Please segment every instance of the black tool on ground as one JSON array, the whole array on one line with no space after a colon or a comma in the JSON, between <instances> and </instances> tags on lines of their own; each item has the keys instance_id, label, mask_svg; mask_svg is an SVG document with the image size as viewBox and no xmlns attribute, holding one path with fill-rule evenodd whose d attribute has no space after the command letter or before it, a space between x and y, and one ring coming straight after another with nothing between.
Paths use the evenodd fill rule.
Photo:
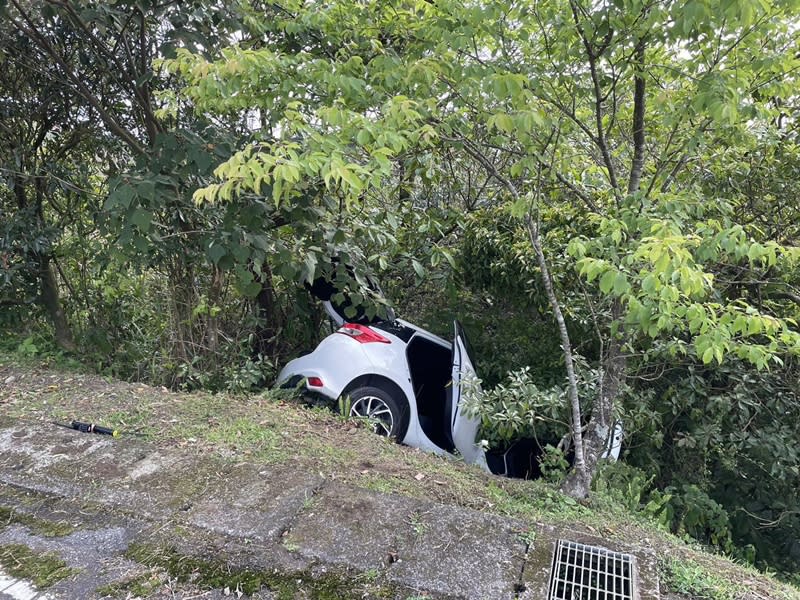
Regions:
<instances>
[{"instance_id":1,"label":"black tool on ground","mask_svg":"<svg viewBox=\"0 0 800 600\"><path fill-rule=\"evenodd\" d=\"M55 425L75 430L86 433L93 433L105 435L110 435L117 438L121 433L117 430L93 424L73 420L69 424L65 423L53 422Z\"/></svg>"}]
</instances>

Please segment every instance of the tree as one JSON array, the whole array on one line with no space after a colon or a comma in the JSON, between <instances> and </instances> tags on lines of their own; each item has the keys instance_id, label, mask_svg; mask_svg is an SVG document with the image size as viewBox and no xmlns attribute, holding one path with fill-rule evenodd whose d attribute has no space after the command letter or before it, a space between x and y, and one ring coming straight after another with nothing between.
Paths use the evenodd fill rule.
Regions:
<instances>
[{"instance_id":1,"label":"tree","mask_svg":"<svg viewBox=\"0 0 800 600\"><path fill-rule=\"evenodd\" d=\"M12 1L1 8L7 28L37 57L34 63L48 68L34 71L43 85L57 87L68 102L63 104L64 119L91 124L102 150L95 153L94 193L108 197L102 206L93 208L87 220L99 226L93 233L110 241L94 264L99 272L107 264L128 264L132 269L149 272L168 284L171 331L163 336L170 347L168 351L180 364L194 364L203 355L219 353L221 296L229 277L256 315L254 351L266 351L281 322L272 301L273 280L265 246L259 242L257 231L274 226L255 201L247 210L225 211L210 207L198 207L191 201L192 191L209 177L210 170L229 155L229 148L248 133L248 115L225 115L213 121L199 119L177 106L173 112L163 112L174 82L153 63L157 59L173 55L176 47L209 51L248 31L239 8L201 1L188 3L120 2L109 4L75 0L50 0L32 3ZM30 72L20 68L15 72L24 79ZM75 298L77 303L90 304L89 298ZM256 239L246 237L256 231Z\"/></svg>"},{"instance_id":2,"label":"tree","mask_svg":"<svg viewBox=\"0 0 800 600\"><path fill-rule=\"evenodd\" d=\"M275 206L290 206L312 188L338 199L346 209L362 209L371 196L403 179L403 166L412 159L436 165L439 157L455 151L494 179L512 213L523 218L561 334L573 411L572 435L576 446L575 469L565 488L574 496L586 495L625 380L627 354L654 338L668 338L674 352L694 354L704 362L722 362L730 352L762 367L800 343L797 331L781 312L721 298L713 276L720 264L762 264L780 272L797 259L797 250L774 241L759 241L732 217L728 199L704 197L694 165L724 141L758 137L751 123L768 124L772 106L761 99L789 94L789 79L777 73L794 73L792 3L718 2L714 1L581 3L577 0L530 3L497 1L476 5L449 2L357 3L342 1L311 8L290 1L280 5L279 18L265 25L264 43L257 48L231 47L216 63L182 50L170 66L187 79L186 93L201 111L221 112L255 106L268 113L274 136L243 149L215 172L221 181L197 192L197 201L230 201L268 186ZM561 204L580 208L591 235L575 238L568 247L578 269L597 289L597 323L602 349L602 381L584 437L575 379L570 376L571 347L541 237L540 210ZM293 53L280 50L286 37L297 41Z\"/></svg>"},{"instance_id":3,"label":"tree","mask_svg":"<svg viewBox=\"0 0 800 600\"><path fill-rule=\"evenodd\" d=\"M98 132L92 120L92 114L78 110L68 88L59 79L52 79L42 72L44 57L17 32L9 29L6 24L0 44L0 92L2 116L0 120L0 180L4 185L0 192L0 210L6 214L0 248L3 252L3 304L22 306L35 299L43 306L53 325L56 343L64 350L75 350L74 337L61 302L56 272L57 258L56 246L61 233L75 221L80 208L82 188L87 185L88 173L82 165ZM73 37L64 34L61 41L67 60L75 60L78 45Z\"/></svg>"}]
</instances>

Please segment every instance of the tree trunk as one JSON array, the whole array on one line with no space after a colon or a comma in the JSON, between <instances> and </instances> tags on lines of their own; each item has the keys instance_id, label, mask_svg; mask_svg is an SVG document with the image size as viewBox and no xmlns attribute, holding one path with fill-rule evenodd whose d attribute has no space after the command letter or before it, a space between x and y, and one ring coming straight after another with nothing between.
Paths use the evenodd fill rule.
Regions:
<instances>
[{"instance_id":1,"label":"tree trunk","mask_svg":"<svg viewBox=\"0 0 800 600\"><path fill-rule=\"evenodd\" d=\"M39 260L39 273L41 292L40 298L54 326L55 340L58 346L67 351L72 352L76 350L73 336L60 301L58 286L53 267L49 257L41 256Z\"/></svg>"},{"instance_id":2,"label":"tree trunk","mask_svg":"<svg viewBox=\"0 0 800 600\"><path fill-rule=\"evenodd\" d=\"M39 300L44 307L54 326L54 335L57 346L64 350L74 352L76 347L72 333L61 305L57 280L49 255L32 252L28 255L38 263L39 295ZM27 192L24 177L18 174L13 177L13 189L18 208L21 212L29 209L29 196ZM37 226L44 229L45 225L40 205L35 213L39 221ZM38 189L37 200L41 204L41 191Z\"/></svg>"},{"instance_id":3,"label":"tree trunk","mask_svg":"<svg viewBox=\"0 0 800 600\"><path fill-rule=\"evenodd\" d=\"M206 337L209 353L214 354L217 352L219 344L218 340L219 336L219 319L216 315L215 310L219 305L222 291L223 281L223 271L215 265L212 269L212 274L209 293Z\"/></svg>"},{"instance_id":4,"label":"tree trunk","mask_svg":"<svg viewBox=\"0 0 800 600\"><path fill-rule=\"evenodd\" d=\"M581 423L582 417L577 388L577 378L575 372L570 340L565 320L555 293L550 273L541 242L538 225L529 213L526 216L526 223L531 243L534 249L542 276L544 287L558 326L568 379L568 395L570 403L572 422L571 428L575 454L573 470L567 481L570 485L566 487L562 487L562 491L573 497L582 498L587 496L593 471L587 468Z\"/></svg>"},{"instance_id":5,"label":"tree trunk","mask_svg":"<svg viewBox=\"0 0 800 600\"><path fill-rule=\"evenodd\" d=\"M627 363L622 346L622 333L620 330L616 335L612 336L602 361L602 371L599 391L584 438L584 468L579 470L577 464L562 486L562 491L573 497L582 498L587 497L601 457L607 447L609 436L613 434L613 410L624 382ZM619 322L623 313L623 307L619 299L615 299L611 309L612 322Z\"/></svg>"},{"instance_id":6,"label":"tree trunk","mask_svg":"<svg viewBox=\"0 0 800 600\"><path fill-rule=\"evenodd\" d=\"M635 55L637 72L634 78L634 102L632 128L633 138L633 155L627 191L630 195L639 189L644 166L645 154L645 122L646 84L645 77L642 72L645 58L645 39L640 37L635 49Z\"/></svg>"},{"instance_id":7,"label":"tree trunk","mask_svg":"<svg viewBox=\"0 0 800 600\"><path fill-rule=\"evenodd\" d=\"M614 425L614 406L625 382L625 374L627 367L627 360L622 348L623 336L622 325L615 335L611 336L603 361L602 380L600 384L600 388L586 435L598 458L605 448L607 440ZM611 316L612 322L620 323L623 313L622 303L617 298L611 306Z\"/></svg>"},{"instance_id":8,"label":"tree trunk","mask_svg":"<svg viewBox=\"0 0 800 600\"><path fill-rule=\"evenodd\" d=\"M170 293L172 302L173 325L172 330L174 337L173 344L175 357L179 362L189 363L196 353L197 349L194 343L192 321L192 310L194 306L193 273L192 268L180 257L176 257L171 267L170 279L171 285Z\"/></svg>"},{"instance_id":9,"label":"tree trunk","mask_svg":"<svg viewBox=\"0 0 800 600\"><path fill-rule=\"evenodd\" d=\"M270 357L274 354L276 343L275 339L277 332L277 308L271 272L268 264L264 263L261 268L261 274L256 273L256 279L261 285L261 289L256 297L256 312L258 320L256 331L253 351L256 356Z\"/></svg>"}]
</instances>

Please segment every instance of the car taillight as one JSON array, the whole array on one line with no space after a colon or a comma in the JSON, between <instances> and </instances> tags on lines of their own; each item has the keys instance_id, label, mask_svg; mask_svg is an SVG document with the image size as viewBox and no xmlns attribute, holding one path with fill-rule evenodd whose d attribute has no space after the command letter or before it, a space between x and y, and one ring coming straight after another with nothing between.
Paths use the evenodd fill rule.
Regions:
<instances>
[{"instance_id":1,"label":"car taillight","mask_svg":"<svg viewBox=\"0 0 800 600\"><path fill-rule=\"evenodd\" d=\"M344 323L336 332L347 335L352 338L361 343L370 343L374 342L391 344L390 340L384 337L368 327L363 325L352 323Z\"/></svg>"},{"instance_id":2,"label":"car taillight","mask_svg":"<svg viewBox=\"0 0 800 600\"><path fill-rule=\"evenodd\" d=\"M324 385L322 380L318 377L313 376L307 378L307 382L308 386L315 387L323 387Z\"/></svg>"}]
</instances>

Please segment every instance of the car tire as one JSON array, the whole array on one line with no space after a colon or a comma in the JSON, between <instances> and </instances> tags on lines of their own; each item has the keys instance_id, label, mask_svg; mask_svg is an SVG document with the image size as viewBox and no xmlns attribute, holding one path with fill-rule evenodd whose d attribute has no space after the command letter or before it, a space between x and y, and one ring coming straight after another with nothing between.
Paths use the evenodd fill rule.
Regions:
<instances>
[{"instance_id":1,"label":"car tire","mask_svg":"<svg viewBox=\"0 0 800 600\"><path fill-rule=\"evenodd\" d=\"M344 394L343 400L340 404L340 410L355 418L364 418L369 421L374 432L382 436L387 436L399 442L404 438L409 426L409 413L407 404L404 399L400 401L383 389L372 386L362 386L354 389Z\"/></svg>"}]
</instances>

